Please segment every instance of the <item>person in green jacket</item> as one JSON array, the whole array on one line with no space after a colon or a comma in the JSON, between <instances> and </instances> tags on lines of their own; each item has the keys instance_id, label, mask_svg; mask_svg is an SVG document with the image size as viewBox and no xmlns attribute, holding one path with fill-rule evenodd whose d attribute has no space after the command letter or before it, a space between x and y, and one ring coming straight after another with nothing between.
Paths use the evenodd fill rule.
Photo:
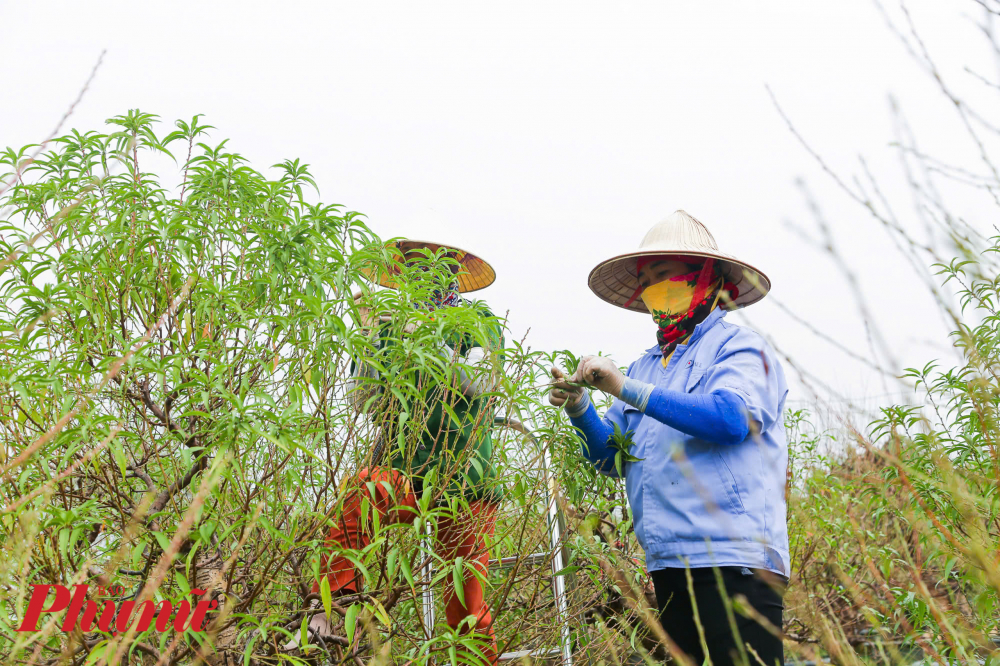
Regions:
<instances>
[{"instance_id":1,"label":"person in green jacket","mask_svg":"<svg viewBox=\"0 0 1000 666\"><path fill-rule=\"evenodd\" d=\"M395 244L407 267L427 263L427 256L443 254L451 260L451 283L432 283L428 298L416 306L433 318L433 312L447 308L467 306L480 318L478 334L450 332L435 342L449 382L418 377L422 400L410 405L410 419L422 422L418 443L399 447L399 418L389 405L395 397L382 392L373 363L355 362L347 394L357 410L368 404L371 412L390 415L380 419L381 432L369 465L345 480L343 508L325 543L334 551L324 557L322 571L328 578L333 595L360 593L361 579L352 561L336 552L340 549L362 549L370 543L369 520L362 519L363 502L380 514L380 522L412 522L416 517L417 498L422 495L425 480L434 480L435 488L444 487L446 496L459 493L466 498L467 515L444 514L438 521L437 541L442 557L472 562L485 577L490 559L486 541L494 535L497 509L491 435L494 413L489 393L496 388L504 343L501 327L484 303L467 303L461 294L487 287L495 278L495 272L484 260L463 250L435 243L407 240ZM476 616L474 631L486 638L483 650L490 664L498 657L491 616L478 578L468 573L464 577L462 603L450 576L445 595L447 625L455 628L469 615ZM392 317L384 315L364 323L378 327L377 355L391 352L391 346L398 343L389 337ZM383 287L397 288L397 276L379 273L375 278ZM417 326L411 323L402 328L404 335L414 335ZM388 449L393 450L387 465L380 463ZM426 270L427 280L435 280L433 271Z\"/></svg>"}]
</instances>

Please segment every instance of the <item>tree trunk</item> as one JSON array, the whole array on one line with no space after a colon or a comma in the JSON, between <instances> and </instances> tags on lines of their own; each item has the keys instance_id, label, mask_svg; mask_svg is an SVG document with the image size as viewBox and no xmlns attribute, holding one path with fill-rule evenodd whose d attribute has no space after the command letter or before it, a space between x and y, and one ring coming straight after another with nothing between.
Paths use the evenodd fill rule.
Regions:
<instances>
[{"instance_id":1,"label":"tree trunk","mask_svg":"<svg viewBox=\"0 0 1000 666\"><path fill-rule=\"evenodd\" d=\"M235 625L226 626L220 630L219 626L227 624L233 602L225 594L226 583L223 570L224 559L216 548L199 550L194 561L195 577L195 587L206 590L202 598L209 601L214 600L218 602L218 610L212 614L216 617L208 626L209 635L215 638L209 642L215 647L215 652L209 652L204 655L205 661L211 666L220 666L236 662L236 657L231 653L237 634Z\"/></svg>"}]
</instances>

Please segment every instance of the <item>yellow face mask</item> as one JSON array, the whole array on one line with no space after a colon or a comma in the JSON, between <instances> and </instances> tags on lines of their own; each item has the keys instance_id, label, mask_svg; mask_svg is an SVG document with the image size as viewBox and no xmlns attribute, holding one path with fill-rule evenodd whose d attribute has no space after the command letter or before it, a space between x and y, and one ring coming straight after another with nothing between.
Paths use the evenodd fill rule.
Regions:
<instances>
[{"instance_id":1,"label":"yellow face mask","mask_svg":"<svg viewBox=\"0 0 1000 666\"><path fill-rule=\"evenodd\" d=\"M664 313L670 316L684 313L688 311L694 294L695 286L684 280L675 281L671 280L666 280L649 286L642 291L640 297L651 314L657 314Z\"/></svg>"}]
</instances>

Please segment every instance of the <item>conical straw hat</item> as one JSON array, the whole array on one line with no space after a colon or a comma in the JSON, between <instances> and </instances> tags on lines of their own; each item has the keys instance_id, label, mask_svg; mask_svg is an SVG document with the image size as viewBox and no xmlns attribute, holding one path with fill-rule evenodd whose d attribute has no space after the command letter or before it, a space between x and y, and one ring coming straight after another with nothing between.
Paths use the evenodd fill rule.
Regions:
<instances>
[{"instance_id":1,"label":"conical straw hat","mask_svg":"<svg viewBox=\"0 0 1000 666\"><path fill-rule=\"evenodd\" d=\"M591 271L588 280L590 288L601 299L614 305L639 312L649 312L642 300L634 297L639 287L636 264L638 257L652 255L685 255L712 258L721 263L726 280L737 287L739 294L732 303L720 303L720 307L731 310L747 306L762 299L770 289L770 281L763 273L748 263L720 251L713 236L701 222L682 210L678 210L648 231L638 250L617 256L602 262Z\"/></svg>"},{"instance_id":2,"label":"conical straw hat","mask_svg":"<svg viewBox=\"0 0 1000 666\"><path fill-rule=\"evenodd\" d=\"M464 293L472 292L485 288L494 282L496 278L495 270L486 261L470 252L451 245L412 239L401 239L391 242L387 246L394 249L402 254L401 246L407 246L407 251L414 249L427 249L434 253L442 248L449 253L460 263L462 268L456 278L459 285L459 292ZM396 277L398 273L398 267L389 272L375 268L363 269L362 273L370 280L384 287L395 289L398 285Z\"/></svg>"}]
</instances>

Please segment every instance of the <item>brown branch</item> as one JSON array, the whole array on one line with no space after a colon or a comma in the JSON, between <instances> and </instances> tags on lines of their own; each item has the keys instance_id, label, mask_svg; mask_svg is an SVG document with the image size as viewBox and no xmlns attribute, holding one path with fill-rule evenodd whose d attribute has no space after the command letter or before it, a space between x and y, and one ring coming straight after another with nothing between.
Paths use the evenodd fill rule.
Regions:
<instances>
[{"instance_id":1,"label":"brown branch","mask_svg":"<svg viewBox=\"0 0 1000 666\"><path fill-rule=\"evenodd\" d=\"M47 431L26 448L0 472L3 479L7 481L9 473L21 465L39 449L56 437L68 423L87 407L92 399L107 386L110 381L118 375L121 370L142 346L148 342L152 336L167 320L187 297L196 277L192 275L185 284L180 294L155 324L149 328L145 335L130 348L127 353L115 361L96 387L76 402L74 406Z\"/></svg>"},{"instance_id":2,"label":"brown branch","mask_svg":"<svg viewBox=\"0 0 1000 666\"><path fill-rule=\"evenodd\" d=\"M60 119L55 128L45 140L39 144L31 156L17 165L11 181L0 186L0 195L4 194L20 177L26 168L31 165L41 152L57 135L65 122L72 114L76 107L82 99L96 75L106 53L106 48L100 54L98 59L79 94Z\"/></svg>"},{"instance_id":3,"label":"brown branch","mask_svg":"<svg viewBox=\"0 0 1000 666\"><path fill-rule=\"evenodd\" d=\"M197 473L207 468L208 462L208 456L206 455L198 459L189 471L181 478L177 480L159 494L149 508L148 515L152 515L162 510L173 496L190 485Z\"/></svg>"}]
</instances>

